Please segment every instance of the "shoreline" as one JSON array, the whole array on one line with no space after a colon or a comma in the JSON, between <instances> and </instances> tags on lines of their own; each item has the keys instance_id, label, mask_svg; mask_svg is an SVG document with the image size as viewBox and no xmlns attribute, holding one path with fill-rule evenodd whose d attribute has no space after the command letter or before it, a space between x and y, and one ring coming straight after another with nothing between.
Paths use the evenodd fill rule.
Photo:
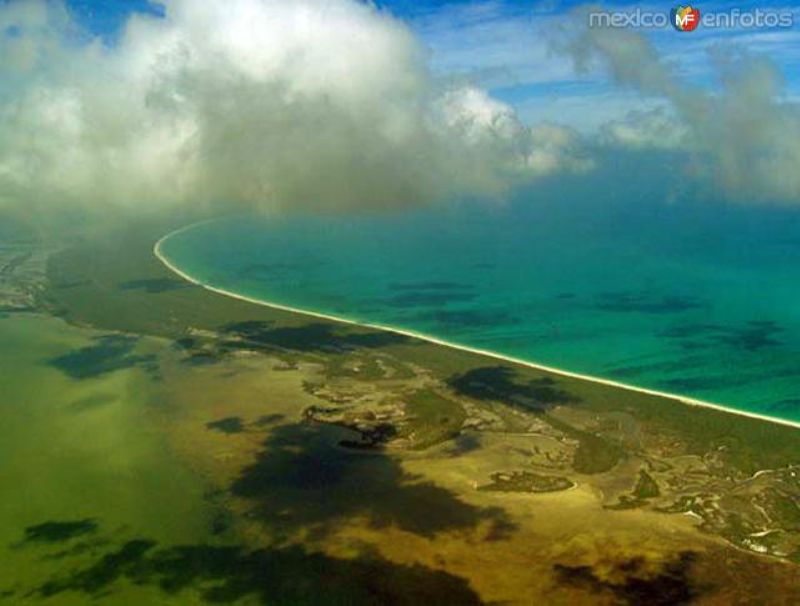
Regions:
<instances>
[{"instance_id":1,"label":"shoreline","mask_svg":"<svg viewBox=\"0 0 800 606\"><path fill-rule=\"evenodd\" d=\"M685 405L705 408L799 429L800 422L793 421L728 407L723 405L677 394L632 385L605 378L573 372L490 351L450 342L427 334L381 324L362 322L338 316L293 307L270 302L240 294L203 283L182 270L170 261L161 250L162 244L171 237L203 223L216 220L212 219L179 228L161 237L153 246L153 254L165 267L184 280L211 292L249 303L287 312L353 326L383 331L474 354L560 376L594 383L647 395L673 400Z\"/></svg>"}]
</instances>

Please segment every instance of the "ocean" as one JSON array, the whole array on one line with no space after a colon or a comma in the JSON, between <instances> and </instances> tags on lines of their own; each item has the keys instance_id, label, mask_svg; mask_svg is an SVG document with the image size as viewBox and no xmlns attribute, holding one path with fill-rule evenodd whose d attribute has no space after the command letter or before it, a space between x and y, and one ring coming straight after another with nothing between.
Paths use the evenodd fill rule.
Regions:
<instances>
[{"instance_id":1,"label":"ocean","mask_svg":"<svg viewBox=\"0 0 800 606\"><path fill-rule=\"evenodd\" d=\"M501 200L475 200L389 212L318 216L294 213L277 216L237 216L199 224L164 240L161 251L178 267L201 282L263 301L416 331L457 343L568 370L714 402L738 409L800 422L800 213L794 209L689 196L663 184L663 190L638 183L633 174L618 188L588 177L580 184L564 190L556 181L518 190Z\"/></svg>"}]
</instances>

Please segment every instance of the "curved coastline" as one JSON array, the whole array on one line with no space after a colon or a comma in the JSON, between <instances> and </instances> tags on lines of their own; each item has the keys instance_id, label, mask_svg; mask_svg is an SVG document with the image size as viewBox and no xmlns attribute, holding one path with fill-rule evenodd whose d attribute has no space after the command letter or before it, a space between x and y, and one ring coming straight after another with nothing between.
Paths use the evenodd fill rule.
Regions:
<instances>
[{"instance_id":1,"label":"curved coastline","mask_svg":"<svg viewBox=\"0 0 800 606\"><path fill-rule=\"evenodd\" d=\"M172 262L162 251L162 244L173 236L216 219L211 219L182 227L163 236L154 244L153 251L155 257L169 270L184 280L212 292L250 303L278 310L339 323L384 331L475 354L561 376L595 383L648 395L670 399L689 406L697 406L768 422L800 429L800 422L780 418L742 410L677 394L641 387L595 376L573 372L490 351L459 344L414 331L381 324L357 321L343 317L293 307L254 298L204 283L185 272Z\"/></svg>"}]
</instances>

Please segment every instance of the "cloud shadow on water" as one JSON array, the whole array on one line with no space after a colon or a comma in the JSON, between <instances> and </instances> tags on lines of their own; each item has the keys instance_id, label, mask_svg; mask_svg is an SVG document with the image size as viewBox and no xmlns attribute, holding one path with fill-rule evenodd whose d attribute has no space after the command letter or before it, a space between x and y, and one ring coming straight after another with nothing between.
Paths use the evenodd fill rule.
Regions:
<instances>
[{"instance_id":1,"label":"cloud shadow on water","mask_svg":"<svg viewBox=\"0 0 800 606\"><path fill-rule=\"evenodd\" d=\"M190 588L196 590L205 602L219 604L233 603L249 597L263 604L283 604L302 605L321 604L344 605L371 604L404 605L452 603L468 606L483 603L465 580L445 572L418 565L405 565L393 563L374 554L365 554L352 559L337 558L319 553L308 552L298 546L247 550L239 546L192 545L162 546L148 539L134 539L107 553L88 566L42 584L30 594L50 598L70 591L97 598L113 593L115 583L124 580L137 585L153 585L172 596Z\"/></svg>"},{"instance_id":2,"label":"cloud shadow on water","mask_svg":"<svg viewBox=\"0 0 800 606\"><path fill-rule=\"evenodd\" d=\"M448 386L460 395L479 400L490 400L499 401L514 405L529 411L542 412L557 405L573 403L579 401L578 397L558 387L555 379L547 377L520 382L516 382L517 374L513 368L506 366L491 366L472 369L464 373L450 377L447 382Z\"/></svg>"},{"instance_id":3,"label":"cloud shadow on water","mask_svg":"<svg viewBox=\"0 0 800 606\"><path fill-rule=\"evenodd\" d=\"M654 573L646 569L646 562L644 558L633 558L617 565L614 571L613 579L601 574L592 567L583 565L575 566L555 564L554 571L559 582L566 585L583 588L594 594L612 596L616 603L631 605L647 604L651 606L672 606L691 603L707 589L692 582L691 571L697 555L693 552L685 551L665 562L658 571Z\"/></svg>"},{"instance_id":4,"label":"cloud shadow on water","mask_svg":"<svg viewBox=\"0 0 800 606\"><path fill-rule=\"evenodd\" d=\"M91 518L84 519L69 521L50 521L31 526L25 528L23 544L32 543L59 543L97 532L98 526L97 521Z\"/></svg>"},{"instance_id":5,"label":"cloud shadow on water","mask_svg":"<svg viewBox=\"0 0 800 606\"><path fill-rule=\"evenodd\" d=\"M312 323L296 327L272 327L271 323L258 321L246 321L229 324L222 328L222 332L229 337L236 337L236 340L225 341L224 346L230 348L258 348L263 347L284 349L307 352L342 353L364 348L368 349L410 343L414 341L408 337L386 331L356 330L338 330L334 324L324 323Z\"/></svg>"},{"instance_id":6,"label":"cloud shadow on water","mask_svg":"<svg viewBox=\"0 0 800 606\"><path fill-rule=\"evenodd\" d=\"M502 534L511 532L515 528L501 508L475 506L461 500L452 492L404 471L397 460L390 455L357 453L338 445L344 440L357 438L357 434L339 427L309 422L278 427L270 433L254 463L243 469L231 487L232 494L253 500L253 512L276 538L288 538L298 531L310 532L314 536L323 536L336 530L341 523L354 518L365 519L372 528L396 527L421 536L432 537L440 532L455 531Z\"/></svg>"},{"instance_id":7,"label":"cloud shadow on water","mask_svg":"<svg viewBox=\"0 0 800 606\"><path fill-rule=\"evenodd\" d=\"M84 379L97 377L118 370L141 366L148 370L155 370L155 357L151 355L137 355L133 353L139 338L120 335L105 335L94 338L92 345L74 350L49 360L48 364L75 379Z\"/></svg>"}]
</instances>

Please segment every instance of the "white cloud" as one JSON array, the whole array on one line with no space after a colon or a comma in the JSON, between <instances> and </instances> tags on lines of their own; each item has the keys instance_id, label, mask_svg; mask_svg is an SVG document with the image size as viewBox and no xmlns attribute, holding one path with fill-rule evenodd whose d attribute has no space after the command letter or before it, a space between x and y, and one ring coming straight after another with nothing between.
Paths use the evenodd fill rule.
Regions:
<instances>
[{"instance_id":1,"label":"white cloud","mask_svg":"<svg viewBox=\"0 0 800 606\"><path fill-rule=\"evenodd\" d=\"M636 148L652 148L675 149L682 146L687 136L685 128L676 115L664 106L658 106L651 109L642 111L636 110L629 112L625 118L620 120L611 120L602 125L599 130L599 141L605 145L615 145Z\"/></svg>"},{"instance_id":2,"label":"white cloud","mask_svg":"<svg viewBox=\"0 0 800 606\"><path fill-rule=\"evenodd\" d=\"M668 104L669 114L675 117L673 130L694 154L698 174L707 174L724 189L730 198L747 200L800 203L800 107L784 98L783 80L775 65L767 59L745 53L728 46L715 46L710 49L710 60L721 87L718 92L689 84L677 76L672 68L643 36L631 30L596 28L584 28L568 39L566 48L570 50L579 68L587 69L601 61L619 85L632 88L641 94ZM652 121L656 116L641 116L634 128L633 122L610 124L604 129L607 136L615 136L618 143L626 137L637 146L643 144L647 136L657 141L662 133L671 129L665 124Z\"/></svg>"},{"instance_id":3,"label":"white cloud","mask_svg":"<svg viewBox=\"0 0 800 606\"><path fill-rule=\"evenodd\" d=\"M230 0L221 4L194 0L167 0L165 18L132 17L117 45L109 49L97 41L80 43L66 12L57 2L33 1L0 6L0 196L0 203L13 206L74 207L189 205L221 203L276 209L299 208L330 212L350 207L385 207L414 204L461 193L497 194L518 180L563 168L574 168L582 162L576 140L554 130L536 132L521 124L510 108L473 89L441 91L429 72L424 50L405 26L371 6L350 0Z\"/></svg>"},{"instance_id":4,"label":"white cloud","mask_svg":"<svg viewBox=\"0 0 800 606\"><path fill-rule=\"evenodd\" d=\"M544 122L531 127L524 125L510 106L491 98L483 91L473 88L461 88L447 93L441 98L444 120L450 130L455 132L473 148L490 151L492 157L522 174L544 175L563 169L578 172L590 169L593 165L591 160L582 149L581 138L575 130L557 124Z\"/></svg>"},{"instance_id":5,"label":"white cloud","mask_svg":"<svg viewBox=\"0 0 800 606\"><path fill-rule=\"evenodd\" d=\"M594 161L582 150L583 144L577 132L573 129L552 123L542 123L533 127L530 132L530 138L529 151L526 157L526 162L528 169L539 175L545 175L566 167L573 172L584 172L595 167Z\"/></svg>"}]
</instances>

